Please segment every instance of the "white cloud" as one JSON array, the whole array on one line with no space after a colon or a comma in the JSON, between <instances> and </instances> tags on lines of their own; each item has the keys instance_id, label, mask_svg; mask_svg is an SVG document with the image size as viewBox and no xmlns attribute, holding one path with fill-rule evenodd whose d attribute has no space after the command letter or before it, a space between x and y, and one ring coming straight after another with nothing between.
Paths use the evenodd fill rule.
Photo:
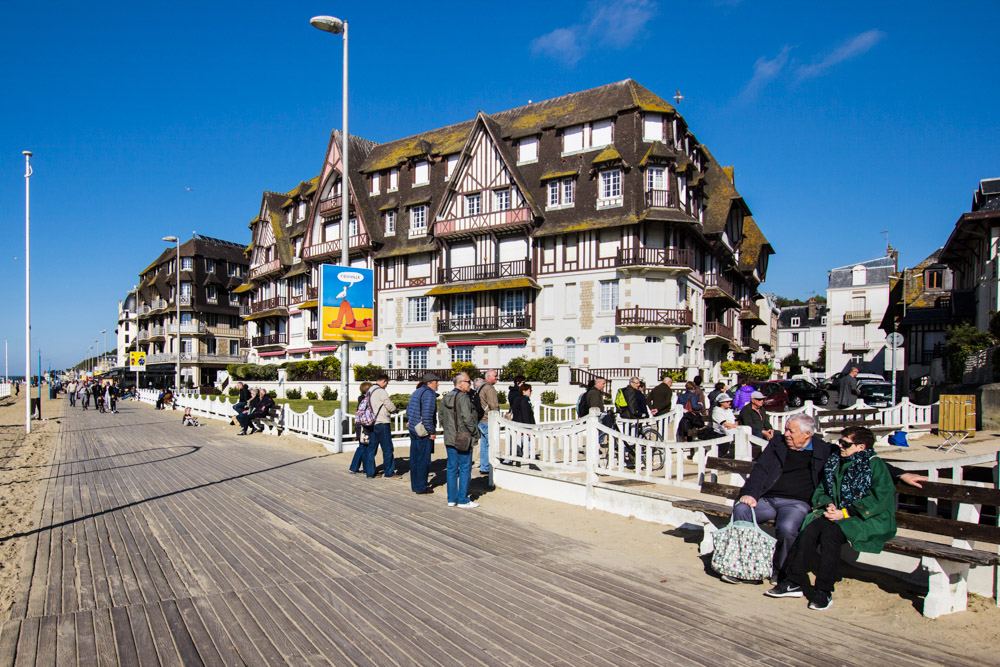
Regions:
<instances>
[{"instance_id":1,"label":"white cloud","mask_svg":"<svg viewBox=\"0 0 1000 667\"><path fill-rule=\"evenodd\" d=\"M844 42L817 62L807 65L802 65L797 68L795 73L796 79L800 81L821 76L833 66L863 54L870 50L885 37L885 33L879 30L872 29L859 34Z\"/></svg>"},{"instance_id":2,"label":"white cloud","mask_svg":"<svg viewBox=\"0 0 1000 667\"><path fill-rule=\"evenodd\" d=\"M786 45L775 58L769 59L762 56L755 61L753 75L741 92L739 97L740 101L748 102L754 100L763 88L781 73L788 63L791 47Z\"/></svg>"},{"instance_id":3,"label":"white cloud","mask_svg":"<svg viewBox=\"0 0 1000 667\"><path fill-rule=\"evenodd\" d=\"M531 49L533 54L551 58L572 67L584 57L591 45L614 49L626 49L638 37L658 10L655 0L624 0L612 5L589 2L580 22L553 30L532 40Z\"/></svg>"}]
</instances>

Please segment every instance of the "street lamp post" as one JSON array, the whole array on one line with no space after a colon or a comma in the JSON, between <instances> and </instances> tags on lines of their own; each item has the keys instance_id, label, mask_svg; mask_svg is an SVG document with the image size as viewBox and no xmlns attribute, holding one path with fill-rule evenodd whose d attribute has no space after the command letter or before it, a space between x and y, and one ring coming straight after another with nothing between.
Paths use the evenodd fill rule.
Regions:
<instances>
[{"instance_id":1,"label":"street lamp post","mask_svg":"<svg viewBox=\"0 0 1000 667\"><path fill-rule=\"evenodd\" d=\"M102 368L107 369L107 355L108 351L107 330L105 329L101 332L104 336L104 344L103 351L101 356L101 360Z\"/></svg>"},{"instance_id":2,"label":"street lamp post","mask_svg":"<svg viewBox=\"0 0 1000 667\"><path fill-rule=\"evenodd\" d=\"M319 30L333 34L343 34L342 113L341 181L341 265L349 267L349 201L350 203L348 132L348 22L332 16L317 16L310 19L310 24ZM343 421L348 413L349 399L348 395L349 347L348 341L341 341L341 401L342 423L337 433L337 449L343 451Z\"/></svg>"},{"instance_id":3,"label":"street lamp post","mask_svg":"<svg viewBox=\"0 0 1000 667\"><path fill-rule=\"evenodd\" d=\"M31 151L21 151L25 159L25 288L25 367L24 378L26 391L25 396L25 433L31 433L31 419L30 382L31 371L30 348L31 343L30 332L30 178L32 174L32 168L30 162L32 155Z\"/></svg>"},{"instance_id":4,"label":"street lamp post","mask_svg":"<svg viewBox=\"0 0 1000 667\"><path fill-rule=\"evenodd\" d=\"M176 247L176 272L175 270L176 282L174 295L176 306L176 320L177 332L176 341L177 345L176 356L176 367L175 390L180 392L181 376L181 338L180 315L180 267L179 238L175 236L164 236L162 240L169 243L175 243Z\"/></svg>"}]
</instances>

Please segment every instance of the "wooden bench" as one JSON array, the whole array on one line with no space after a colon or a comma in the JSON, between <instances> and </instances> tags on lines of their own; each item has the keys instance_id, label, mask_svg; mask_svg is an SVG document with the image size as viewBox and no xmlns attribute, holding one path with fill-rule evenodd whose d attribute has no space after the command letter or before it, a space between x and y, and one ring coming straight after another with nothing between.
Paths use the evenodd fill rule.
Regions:
<instances>
[{"instance_id":1,"label":"wooden bench","mask_svg":"<svg viewBox=\"0 0 1000 667\"><path fill-rule=\"evenodd\" d=\"M283 411L280 406L275 405L270 408L265 416L255 417L252 421L255 428L266 431L280 436L283 429L283 424L282 419Z\"/></svg>"},{"instance_id":2,"label":"wooden bench","mask_svg":"<svg viewBox=\"0 0 1000 667\"><path fill-rule=\"evenodd\" d=\"M876 408L866 408L862 409L822 410L816 412L817 427L821 433L840 432L849 426L857 426L869 428L877 435L883 435L896 431L899 427L884 426L881 421L877 418L880 410Z\"/></svg>"},{"instance_id":3,"label":"wooden bench","mask_svg":"<svg viewBox=\"0 0 1000 667\"><path fill-rule=\"evenodd\" d=\"M997 507L1000 512L1000 490L983 487L925 481L920 489L900 482L896 486L898 495L950 501L960 517L965 515L971 520L957 520L906 511L896 511L897 528L952 538L952 545L911 537L896 536L885 544L883 551L921 559L921 568L928 574L928 593L924 601L923 615L933 617L964 610L967 606L967 581L970 566L990 566L996 568L1000 563L1000 556L997 552L970 548L968 541L978 541L1000 546L1000 527L977 523L982 505ZM708 479L710 470L747 477L753 462L709 457L706 464L706 477L701 486L701 493L737 501L741 487ZM703 525L705 533L700 549L702 556L713 551L712 537L717 528L707 517L730 518L733 508L729 504L698 500L678 500L673 503L674 507L702 513L705 517ZM973 510L963 512L962 506Z\"/></svg>"}]
</instances>

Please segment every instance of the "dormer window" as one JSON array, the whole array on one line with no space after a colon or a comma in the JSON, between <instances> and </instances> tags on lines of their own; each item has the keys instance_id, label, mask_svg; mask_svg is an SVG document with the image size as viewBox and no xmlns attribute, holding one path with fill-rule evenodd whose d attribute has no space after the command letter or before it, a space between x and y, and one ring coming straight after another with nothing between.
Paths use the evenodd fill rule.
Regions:
<instances>
[{"instance_id":1,"label":"dormer window","mask_svg":"<svg viewBox=\"0 0 1000 667\"><path fill-rule=\"evenodd\" d=\"M429 184L429 163L426 161L417 161L414 166L414 186Z\"/></svg>"},{"instance_id":2,"label":"dormer window","mask_svg":"<svg viewBox=\"0 0 1000 667\"><path fill-rule=\"evenodd\" d=\"M373 173L370 178L371 182L371 189L370 187L371 194L376 195L380 194L380 175L377 173Z\"/></svg>"},{"instance_id":3,"label":"dormer window","mask_svg":"<svg viewBox=\"0 0 1000 667\"><path fill-rule=\"evenodd\" d=\"M930 269L925 272L925 289L943 289L943 271L939 269Z\"/></svg>"},{"instance_id":4,"label":"dormer window","mask_svg":"<svg viewBox=\"0 0 1000 667\"><path fill-rule=\"evenodd\" d=\"M800 317L792 317L791 319L790 326L793 327L798 327L802 324L801 323Z\"/></svg>"},{"instance_id":5,"label":"dormer window","mask_svg":"<svg viewBox=\"0 0 1000 667\"><path fill-rule=\"evenodd\" d=\"M304 220L306 216L307 203L304 201L299 201L297 209L297 220L300 221Z\"/></svg>"},{"instance_id":6,"label":"dormer window","mask_svg":"<svg viewBox=\"0 0 1000 667\"><path fill-rule=\"evenodd\" d=\"M446 164L446 169L445 180L449 180L458 164L459 155L451 155L447 157Z\"/></svg>"},{"instance_id":7,"label":"dormer window","mask_svg":"<svg viewBox=\"0 0 1000 667\"><path fill-rule=\"evenodd\" d=\"M290 225L293 221L294 209L291 207L287 209L286 214L286 225Z\"/></svg>"},{"instance_id":8,"label":"dormer window","mask_svg":"<svg viewBox=\"0 0 1000 667\"><path fill-rule=\"evenodd\" d=\"M398 191L399 168L391 168L388 173L388 183L387 192Z\"/></svg>"},{"instance_id":9,"label":"dormer window","mask_svg":"<svg viewBox=\"0 0 1000 667\"><path fill-rule=\"evenodd\" d=\"M537 162L538 158L538 137L526 137L518 140L518 164Z\"/></svg>"},{"instance_id":10,"label":"dormer window","mask_svg":"<svg viewBox=\"0 0 1000 667\"><path fill-rule=\"evenodd\" d=\"M648 142L657 141L663 141L663 119L662 114L648 113L643 115L643 140Z\"/></svg>"},{"instance_id":11,"label":"dormer window","mask_svg":"<svg viewBox=\"0 0 1000 667\"><path fill-rule=\"evenodd\" d=\"M427 205L417 205L409 208L410 222L409 237L415 237L426 236L427 228Z\"/></svg>"},{"instance_id":12,"label":"dormer window","mask_svg":"<svg viewBox=\"0 0 1000 667\"><path fill-rule=\"evenodd\" d=\"M396 210L388 210L383 213L384 234L387 236L394 236L396 231Z\"/></svg>"},{"instance_id":13,"label":"dormer window","mask_svg":"<svg viewBox=\"0 0 1000 667\"><path fill-rule=\"evenodd\" d=\"M865 286L867 277L866 274L866 268L862 265L855 265L852 270L852 286Z\"/></svg>"}]
</instances>

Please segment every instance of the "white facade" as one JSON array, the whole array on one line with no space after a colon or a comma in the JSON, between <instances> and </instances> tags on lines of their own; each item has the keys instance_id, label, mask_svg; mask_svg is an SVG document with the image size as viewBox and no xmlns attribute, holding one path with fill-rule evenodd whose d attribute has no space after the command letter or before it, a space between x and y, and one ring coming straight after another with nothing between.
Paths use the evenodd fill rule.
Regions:
<instances>
[{"instance_id":1,"label":"white facade","mask_svg":"<svg viewBox=\"0 0 1000 667\"><path fill-rule=\"evenodd\" d=\"M136 288L134 286L131 291L126 295L125 299L118 302L118 316L116 334L116 347L117 353L116 366L121 367L128 365L128 352L130 347L134 349L138 330L138 322Z\"/></svg>"},{"instance_id":2,"label":"white facade","mask_svg":"<svg viewBox=\"0 0 1000 667\"><path fill-rule=\"evenodd\" d=\"M891 357L887 353L884 340L885 334L878 328L889 304L889 277L896 272L896 256L888 255L883 257L830 270L827 297L828 306L826 371L831 374L843 370L852 364L857 364L864 372L883 373L891 368Z\"/></svg>"},{"instance_id":3,"label":"white facade","mask_svg":"<svg viewBox=\"0 0 1000 667\"><path fill-rule=\"evenodd\" d=\"M823 362L820 356L827 339L828 314L826 306L818 305L811 312L809 306L792 306L781 309L777 334L777 350L776 357L779 362L790 354L796 354L802 363L810 363Z\"/></svg>"}]
</instances>

